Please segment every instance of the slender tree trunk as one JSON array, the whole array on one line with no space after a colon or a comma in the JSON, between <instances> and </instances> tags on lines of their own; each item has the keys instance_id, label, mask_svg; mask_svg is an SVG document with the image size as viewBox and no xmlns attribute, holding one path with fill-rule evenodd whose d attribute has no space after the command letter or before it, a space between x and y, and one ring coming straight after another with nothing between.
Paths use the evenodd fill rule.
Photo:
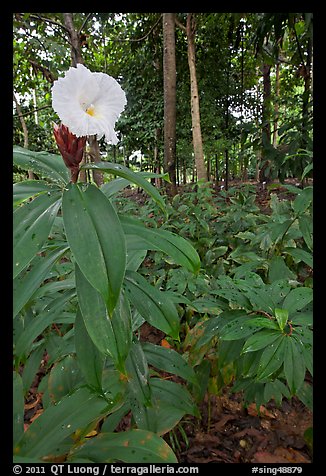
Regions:
<instances>
[{"instance_id":1,"label":"slender tree trunk","mask_svg":"<svg viewBox=\"0 0 326 476\"><path fill-rule=\"evenodd\" d=\"M78 63L84 63L81 52L81 48L79 36L77 30L75 29L73 17L73 13L63 13L64 24L67 29L69 37L71 48L71 54L72 66L76 67Z\"/></svg>"},{"instance_id":2,"label":"slender tree trunk","mask_svg":"<svg viewBox=\"0 0 326 476\"><path fill-rule=\"evenodd\" d=\"M91 161L95 163L99 163L101 161L99 145L95 135L91 135L93 136L89 136L88 140L90 148L89 150L89 154ZM103 177L103 173L98 170L93 170L92 173L94 182L100 187L104 182Z\"/></svg>"},{"instance_id":3,"label":"slender tree trunk","mask_svg":"<svg viewBox=\"0 0 326 476\"><path fill-rule=\"evenodd\" d=\"M167 192L171 197L177 194L176 182L176 70L175 47L175 13L163 13L163 41L164 45L163 64L164 92L164 171L169 173L171 184L167 184Z\"/></svg>"},{"instance_id":4,"label":"slender tree trunk","mask_svg":"<svg viewBox=\"0 0 326 476\"><path fill-rule=\"evenodd\" d=\"M308 133L309 111L309 104L311 88L311 75L312 53L312 41L309 36L306 57L306 64L304 70L304 92L302 98L302 148L306 149L308 142Z\"/></svg>"},{"instance_id":5,"label":"slender tree trunk","mask_svg":"<svg viewBox=\"0 0 326 476\"><path fill-rule=\"evenodd\" d=\"M273 131L273 140L272 138L273 147L275 148L277 147L278 131L279 108L280 88L280 62L277 62L276 66L275 85L275 93L274 110Z\"/></svg>"},{"instance_id":6,"label":"slender tree trunk","mask_svg":"<svg viewBox=\"0 0 326 476\"><path fill-rule=\"evenodd\" d=\"M187 182L187 173L186 162L184 158L183 157L182 166L183 182L184 186Z\"/></svg>"},{"instance_id":7,"label":"slender tree trunk","mask_svg":"<svg viewBox=\"0 0 326 476\"><path fill-rule=\"evenodd\" d=\"M215 177L216 185L217 185L219 180L218 165L218 155L216 152L215 157Z\"/></svg>"},{"instance_id":8,"label":"slender tree trunk","mask_svg":"<svg viewBox=\"0 0 326 476\"><path fill-rule=\"evenodd\" d=\"M20 105L14 92L13 93L13 99L15 103L18 117L19 117L23 131L24 137L24 145L23 147L28 149L29 144L28 139L28 131L27 127L26 122L22 113ZM28 178L31 179L35 179L34 173L30 170L28 170Z\"/></svg>"},{"instance_id":9,"label":"slender tree trunk","mask_svg":"<svg viewBox=\"0 0 326 476\"><path fill-rule=\"evenodd\" d=\"M208 157L207 162L206 171L206 175L207 181L210 181L211 173L211 162L210 157Z\"/></svg>"},{"instance_id":10,"label":"slender tree trunk","mask_svg":"<svg viewBox=\"0 0 326 476\"><path fill-rule=\"evenodd\" d=\"M195 161L197 172L197 180L204 179L206 182L207 178L203 149L200 118L200 109L198 88L196 70L195 47L195 21L192 13L188 13L186 27L188 50L188 61L190 74L191 96L191 104L192 126L193 142Z\"/></svg>"},{"instance_id":11,"label":"slender tree trunk","mask_svg":"<svg viewBox=\"0 0 326 476\"><path fill-rule=\"evenodd\" d=\"M271 126L270 122L271 116L271 85L270 72L271 66L267 64L263 64L262 68L263 82L263 95L262 118L262 166L260 172L260 180L261 182L270 180L270 172L265 171L269 167L270 163L266 156L266 151L268 147L271 143Z\"/></svg>"},{"instance_id":12,"label":"slender tree trunk","mask_svg":"<svg viewBox=\"0 0 326 476\"><path fill-rule=\"evenodd\" d=\"M161 169L159 154L159 138L161 133L161 129L156 127L155 132L154 152L153 155L154 169L155 173L160 174L160 167ZM155 185L157 188L161 188L162 184L162 180L159 178L155 178Z\"/></svg>"}]
</instances>

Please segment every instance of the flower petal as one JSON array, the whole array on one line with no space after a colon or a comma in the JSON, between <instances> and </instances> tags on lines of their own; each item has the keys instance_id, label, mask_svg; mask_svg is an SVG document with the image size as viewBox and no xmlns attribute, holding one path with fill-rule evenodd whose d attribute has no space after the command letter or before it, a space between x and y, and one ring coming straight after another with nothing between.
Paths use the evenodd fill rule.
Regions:
<instances>
[{"instance_id":1,"label":"flower petal","mask_svg":"<svg viewBox=\"0 0 326 476\"><path fill-rule=\"evenodd\" d=\"M98 138L105 136L105 140L116 144L118 140L114 130L114 126L116 121L126 105L126 97L124 92L116 80L107 74L89 71L84 65L78 64L76 68L72 67L67 71L64 78L60 78L54 82L52 90L52 102L53 108L57 113L62 121L69 129L74 134L78 137L97 134Z\"/></svg>"}]
</instances>

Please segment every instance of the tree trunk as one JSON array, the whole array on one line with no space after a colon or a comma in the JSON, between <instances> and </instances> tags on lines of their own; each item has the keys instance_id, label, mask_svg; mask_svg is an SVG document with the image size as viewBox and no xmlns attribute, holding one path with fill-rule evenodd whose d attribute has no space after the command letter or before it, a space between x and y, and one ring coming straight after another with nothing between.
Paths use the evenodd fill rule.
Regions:
<instances>
[{"instance_id":1,"label":"tree trunk","mask_svg":"<svg viewBox=\"0 0 326 476\"><path fill-rule=\"evenodd\" d=\"M97 163L101 161L99 145L95 135L91 135L93 136L89 136L88 140L90 148L89 153L90 158L92 162ZM98 170L93 169L92 173L94 182L100 187L104 182L103 177L103 173Z\"/></svg>"},{"instance_id":2,"label":"tree trunk","mask_svg":"<svg viewBox=\"0 0 326 476\"><path fill-rule=\"evenodd\" d=\"M215 157L215 177L216 185L217 185L219 180L218 163L218 155L216 152Z\"/></svg>"},{"instance_id":3,"label":"tree trunk","mask_svg":"<svg viewBox=\"0 0 326 476\"><path fill-rule=\"evenodd\" d=\"M279 109L280 87L280 64L279 61L276 65L275 87L275 93L274 110L273 131L273 140L272 138L273 147L275 148L277 147L278 129Z\"/></svg>"},{"instance_id":4,"label":"tree trunk","mask_svg":"<svg viewBox=\"0 0 326 476\"><path fill-rule=\"evenodd\" d=\"M78 63L84 63L81 52L81 48L79 36L77 31L74 26L73 13L63 13L64 24L68 32L71 49L71 54L72 66L76 67Z\"/></svg>"},{"instance_id":5,"label":"tree trunk","mask_svg":"<svg viewBox=\"0 0 326 476\"><path fill-rule=\"evenodd\" d=\"M192 126L193 142L195 161L197 172L197 180L204 179L206 182L207 177L204 158L200 118L200 110L198 88L196 71L195 48L195 21L192 13L188 13L186 27L188 51L188 61L190 74L191 94L191 106Z\"/></svg>"},{"instance_id":6,"label":"tree trunk","mask_svg":"<svg viewBox=\"0 0 326 476\"><path fill-rule=\"evenodd\" d=\"M306 57L306 64L304 70L303 68L304 74L304 92L302 98L302 148L306 149L308 142L308 132L309 110L309 106L311 83L311 75L312 53L312 42L309 36Z\"/></svg>"},{"instance_id":7,"label":"tree trunk","mask_svg":"<svg viewBox=\"0 0 326 476\"><path fill-rule=\"evenodd\" d=\"M167 184L167 193L171 196L177 195L176 180L176 70L175 47L175 13L163 13L163 41L164 45L163 62L164 94L164 168L165 172L169 173L171 184Z\"/></svg>"},{"instance_id":8,"label":"tree trunk","mask_svg":"<svg viewBox=\"0 0 326 476\"><path fill-rule=\"evenodd\" d=\"M154 150L153 157L154 167L155 173L160 174L160 169L159 148L159 138L161 133L161 129L156 127L155 131L155 135ZM155 179L155 185L157 188L161 188L162 184L162 182L161 178L157 177Z\"/></svg>"},{"instance_id":9,"label":"tree trunk","mask_svg":"<svg viewBox=\"0 0 326 476\"><path fill-rule=\"evenodd\" d=\"M225 188L226 192L228 190L229 180L229 151L227 147L225 150Z\"/></svg>"},{"instance_id":10,"label":"tree trunk","mask_svg":"<svg viewBox=\"0 0 326 476\"><path fill-rule=\"evenodd\" d=\"M266 156L266 151L268 147L271 143L271 126L270 122L271 116L271 85L270 72L271 66L267 64L263 64L262 68L263 82L263 94L262 117L262 166L260 172L260 180L261 182L270 180L270 173L265 170L270 166L270 162Z\"/></svg>"},{"instance_id":11,"label":"tree trunk","mask_svg":"<svg viewBox=\"0 0 326 476\"><path fill-rule=\"evenodd\" d=\"M28 149L28 144L29 146L28 139L28 131L27 126L21 111L20 105L14 92L13 93L13 99L15 103L18 117L19 117L23 131L24 137L24 145L23 147ZM30 170L28 170L28 178L31 179L35 179L34 173Z\"/></svg>"}]
</instances>

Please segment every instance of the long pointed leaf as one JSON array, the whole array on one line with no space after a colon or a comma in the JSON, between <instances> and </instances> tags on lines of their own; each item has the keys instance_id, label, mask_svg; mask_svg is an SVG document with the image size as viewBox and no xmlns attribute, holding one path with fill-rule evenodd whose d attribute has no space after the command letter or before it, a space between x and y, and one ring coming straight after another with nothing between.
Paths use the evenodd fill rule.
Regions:
<instances>
[{"instance_id":1,"label":"long pointed leaf","mask_svg":"<svg viewBox=\"0 0 326 476\"><path fill-rule=\"evenodd\" d=\"M24 401L23 382L21 376L15 371L13 374L13 433L14 445L20 438L24 432Z\"/></svg>"},{"instance_id":2,"label":"long pointed leaf","mask_svg":"<svg viewBox=\"0 0 326 476\"><path fill-rule=\"evenodd\" d=\"M103 433L88 441L74 453L74 457L85 458L97 463L102 462L122 461L126 463L177 463L177 460L173 452L164 440L152 432L139 429L135 429L119 433Z\"/></svg>"},{"instance_id":3,"label":"long pointed leaf","mask_svg":"<svg viewBox=\"0 0 326 476\"><path fill-rule=\"evenodd\" d=\"M198 385L197 377L194 371L186 361L179 353L172 349L169 349L147 342L142 345L146 357L149 363L155 367L159 369L179 376L192 383Z\"/></svg>"},{"instance_id":4,"label":"long pointed leaf","mask_svg":"<svg viewBox=\"0 0 326 476\"><path fill-rule=\"evenodd\" d=\"M19 146L13 146L13 159L15 164L24 170L31 170L38 175L44 178L47 178L59 184L64 185L69 182L69 175L67 167L65 165L61 156L44 152L37 152L26 149Z\"/></svg>"},{"instance_id":5,"label":"long pointed leaf","mask_svg":"<svg viewBox=\"0 0 326 476\"><path fill-rule=\"evenodd\" d=\"M14 206L16 206L25 200L36 195L43 194L48 193L46 194L58 193L62 190L56 185L50 184L42 180L26 180L26 181L15 183L13 186L13 202Z\"/></svg>"},{"instance_id":6,"label":"long pointed leaf","mask_svg":"<svg viewBox=\"0 0 326 476\"><path fill-rule=\"evenodd\" d=\"M140 343L136 341L132 343L132 345L128 357L126 361L126 367L128 378L128 385L130 390L138 402L146 406L150 405L150 401L151 394L148 380L149 376L149 372L147 360L144 353Z\"/></svg>"},{"instance_id":7,"label":"long pointed leaf","mask_svg":"<svg viewBox=\"0 0 326 476\"><path fill-rule=\"evenodd\" d=\"M81 312L78 308L75 323L75 343L77 359L78 364L87 383L99 391L102 389L102 375L104 360L104 356L94 344L89 335L85 326Z\"/></svg>"},{"instance_id":8,"label":"long pointed leaf","mask_svg":"<svg viewBox=\"0 0 326 476\"><path fill-rule=\"evenodd\" d=\"M163 199L156 188L151 185L143 176L139 174L134 172L128 168L122 165L117 164L108 162L100 162L98 163L86 164L81 167L81 169L92 169L99 170L115 175L119 176L128 180L129 182L134 183L145 190L156 202L165 213L165 204Z\"/></svg>"},{"instance_id":9,"label":"long pointed leaf","mask_svg":"<svg viewBox=\"0 0 326 476\"><path fill-rule=\"evenodd\" d=\"M14 450L14 454L21 456L28 456L32 458L42 458L46 457L51 461L57 454L57 448L65 438L72 434L78 429L85 427L91 422L99 418L105 411L108 407L108 402L103 398L95 394L86 388L79 388L72 394L65 397L55 405L49 406L30 426L18 442Z\"/></svg>"},{"instance_id":10,"label":"long pointed leaf","mask_svg":"<svg viewBox=\"0 0 326 476\"><path fill-rule=\"evenodd\" d=\"M91 285L101 293L110 314L111 314L118 300L126 266L126 252L124 234L119 220L115 211L110 202L96 186L89 184L85 191L79 184L70 184L63 194L62 208L64 224L69 244L80 269Z\"/></svg>"},{"instance_id":11,"label":"long pointed leaf","mask_svg":"<svg viewBox=\"0 0 326 476\"><path fill-rule=\"evenodd\" d=\"M125 286L130 300L145 320L155 327L170 335L175 339L179 339L179 327L180 329L179 317L175 307L166 297L164 293L149 284L139 273L127 270L125 278Z\"/></svg>"},{"instance_id":12,"label":"long pointed leaf","mask_svg":"<svg viewBox=\"0 0 326 476\"><path fill-rule=\"evenodd\" d=\"M92 287L78 267L76 265L76 284L78 297L80 308L88 334L96 346L103 354L111 357L118 368L123 370L125 360L128 354L130 348L132 335L130 309L122 295L119 305L115 309L113 314L110 319L103 299L100 293L93 287Z\"/></svg>"},{"instance_id":13,"label":"long pointed leaf","mask_svg":"<svg viewBox=\"0 0 326 476\"><path fill-rule=\"evenodd\" d=\"M161 250L167 254L178 264L185 267L190 271L196 273L200 270L200 259L198 253L189 242L180 236L168 231L160 229L147 228L140 223L138 221L128 217L121 217L120 219L124 230L127 235L133 235L140 238L147 244L146 249Z\"/></svg>"},{"instance_id":14,"label":"long pointed leaf","mask_svg":"<svg viewBox=\"0 0 326 476\"><path fill-rule=\"evenodd\" d=\"M61 203L58 193L51 196L42 195L16 209L14 213L13 224L14 231L13 236L13 276L14 278L26 267L41 248L48 237Z\"/></svg>"},{"instance_id":15,"label":"long pointed leaf","mask_svg":"<svg viewBox=\"0 0 326 476\"><path fill-rule=\"evenodd\" d=\"M284 361L284 371L286 379L292 395L296 394L296 393L300 388L304 381L306 368L304 359L303 354L303 344L299 342L292 337L287 335L286 342Z\"/></svg>"},{"instance_id":16,"label":"long pointed leaf","mask_svg":"<svg viewBox=\"0 0 326 476\"><path fill-rule=\"evenodd\" d=\"M21 309L28 301L36 291L55 262L58 259L69 249L65 246L54 250L45 257L36 256L31 263L32 269L24 274L23 276L19 275L14 279L13 298L13 315L16 316Z\"/></svg>"}]
</instances>

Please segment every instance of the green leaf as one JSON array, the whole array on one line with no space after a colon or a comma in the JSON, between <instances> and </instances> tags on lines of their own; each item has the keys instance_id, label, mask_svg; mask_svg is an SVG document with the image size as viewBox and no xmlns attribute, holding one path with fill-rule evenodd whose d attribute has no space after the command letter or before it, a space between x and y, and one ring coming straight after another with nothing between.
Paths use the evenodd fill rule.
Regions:
<instances>
[{"instance_id":1,"label":"green leaf","mask_svg":"<svg viewBox=\"0 0 326 476\"><path fill-rule=\"evenodd\" d=\"M312 201L313 197L313 188L309 186L309 187L304 188L297 196L292 205L294 210L297 214L303 213L309 206Z\"/></svg>"},{"instance_id":2,"label":"green leaf","mask_svg":"<svg viewBox=\"0 0 326 476\"><path fill-rule=\"evenodd\" d=\"M313 387L308 382L304 382L302 386L300 387L296 393L296 396L303 402L306 407L313 411Z\"/></svg>"},{"instance_id":3,"label":"green leaf","mask_svg":"<svg viewBox=\"0 0 326 476\"><path fill-rule=\"evenodd\" d=\"M78 365L88 385L89 385L99 391L102 389L102 375L104 360L103 355L94 344L88 333L80 310L78 308L75 323L75 344L77 360Z\"/></svg>"},{"instance_id":4,"label":"green leaf","mask_svg":"<svg viewBox=\"0 0 326 476\"><path fill-rule=\"evenodd\" d=\"M225 340L236 340L244 338L258 330L261 326L260 321L257 321L257 319L251 319L245 314L243 317L235 319L228 323L221 329L220 334L220 339Z\"/></svg>"},{"instance_id":5,"label":"green leaf","mask_svg":"<svg viewBox=\"0 0 326 476\"><path fill-rule=\"evenodd\" d=\"M283 256L273 256L269 263L268 279L271 283L278 280L285 279L295 279L296 277L295 273L294 273L289 269L285 263L284 258Z\"/></svg>"},{"instance_id":6,"label":"green leaf","mask_svg":"<svg viewBox=\"0 0 326 476\"><path fill-rule=\"evenodd\" d=\"M34 294L54 264L68 249L68 247L60 247L52 251L45 257L36 256L31 263L32 268L22 276L20 275L14 279L13 298L13 315L16 316L22 308Z\"/></svg>"},{"instance_id":7,"label":"green leaf","mask_svg":"<svg viewBox=\"0 0 326 476\"><path fill-rule=\"evenodd\" d=\"M280 332L275 330L263 329L248 338L245 343L242 349L242 354L259 350L264 348L270 345L280 336Z\"/></svg>"},{"instance_id":8,"label":"green leaf","mask_svg":"<svg viewBox=\"0 0 326 476\"><path fill-rule=\"evenodd\" d=\"M40 250L47 239L53 224L56 215L62 201L58 199L59 195L56 193L50 196L43 194L39 196L16 209L13 216L13 277L15 278L30 262L33 258Z\"/></svg>"},{"instance_id":9,"label":"green leaf","mask_svg":"<svg viewBox=\"0 0 326 476\"><path fill-rule=\"evenodd\" d=\"M136 237L141 238L140 247L146 246L146 249L156 250L160 250L167 254L178 264L186 268L193 273L197 273L200 268L200 259L198 254L191 244L187 240L176 234L165 230L153 228L147 228L138 222L138 221L128 217L121 217L121 222L124 230L127 235L132 235Z\"/></svg>"},{"instance_id":10,"label":"green leaf","mask_svg":"<svg viewBox=\"0 0 326 476\"><path fill-rule=\"evenodd\" d=\"M305 242L309 249L312 250L313 246L312 231L313 222L312 224L312 218L306 215L302 215L299 219L299 228L301 232Z\"/></svg>"},{"instance_id":11,"label":"green leaf","mask_svg":"<svg viewBox=\"0 0 326 476\"><path fill-rule=\"evenodd\" d=\"M291 247L287 247L285 248L284 248L283 252L288 254L290 255L294 258L295 262L298 262L302 261L308 265L309 267L313 268L313 258L312 253L310 253L300 248Z\"/></svg>"},{"instance_id":12,"label":"green leaf","mask_svg":"<svg viewBox=\"0 0 326 476\"><path fill-rule=\"evenodd\" d=\"M35 349L29 356L28 360L26 362L22 375L24 390L24 394L27 394L32 384L36 374L39 371L45 348L44 345L41 345Z\"/></svg>"},{"instance_id":13,"label":"green leaf","mask_svg":"<svg viewBox=\"0 0 326 476\"><path fill-rule=\"evenodd\" d=\"M111 314L118 300L126 266L126 251L124 234L120 222L114 209L110 202L95 185L89 184L85 190L79 184L70 184L63 194L62 208L64 224L69 244L80 269L92 286L101 293L110 314Z\"/></svg>"},{"instance_id":14,"label":"green leaf","mask_svg":"<svg viewBox=\"0 0 326 476\"><path fill-rule=\"evenodd\" d=\"M154 187L145 179L138 173L134 172L128 168L122 165L117 164L108 162L98 162L100 163L84 164L80 169L92 169L99 170L115 175L117 175L128 180L129 182L134 183L145 190L154 200L165 213L165 204L163 199L156 188Z\"/></svg>"},{"instance_id":15,"label":"green leaf","mask_svg":"<svg viewBox=\"0 0 326 476\"><path fill-rule=\"evenodd\" d=\"M82 385L84 383L82 379L82 375L78 366L75 355L68 355L61 359L53 366L49 375L48 382L48 389L50 398L53 403L57 403L66 395Z\"/></svg>"},{"instance_id":16,"label":"green leaf","mask_svg":"<svg viewBox=\"0 0 326 476\"><path fill-rule=\"evenodd\" d=\"M109 406L108 402L103 398L93 393L87 388L79 388L73 393L66 396L55 405L50 406L30 425L28 429L23 435L14 448L14 454L18 456L27 456L31 458L42 458L50 461L58 455L63 453L63 449L61 443L78 429L85 428L88 424L97 420L106 412ZM73 441L69 444L72 445Z\"/></svg>"},{"instance_id":17,"label":"green leaf","mask_svg":"<svg viewBox=\"0 0 326 476\"><path fill-rule=\"evenodd\" d=\"M292 395L295 395L297 391L302 385L304 381L306 368L304 359L303 355L302 344L295 339L287 335L286 342L284 361L284 371L287 382Z\"/></svg>"},{"instance_id":18,"label":"green leaf","mask_svg":"<svg viewBox=\"0 0 326 476\"><path fill-rule=\"evenodd\" d=\"M275 311L275 316L279 325L280 329L283 331L286 324L288 320L288 317L289 313L287 309L282 309L276 308Z\"/></svg>"},{"instance_id":19,"label":"green leaf","mask_svg":"<svg viewBox=\"0 0 326 476\"><path fill-rule=\"evenodd\" d=\"M40 180L26 180L26 181L15 183L13 186L13 205L16 206L25 200L36 195L43 194L47 193L48 195L54 193L60 193L61 191L59 187L53 184L50 184L44 181Z\"/></svg>"},{"instance_id":20,"label":"green leaf","mask_svg":"<svg viewBox=\"0 0 326 476\"><path fill-rule=\"evenodd\" d=\"M126 269L133 271L137 271L141 264L144 260L147 254L147 250L131 251L128 250L127 257Z\"/></svg>"},{"instance_id":21,"label":"green leaf","mask_svg":"<svg viewBox=\"0 0 326 476\"><path fill-rule=\"evenodd\" d=\"M287 309L290 315L295 312L302 309L309 303L313 300L313 289L306 287L298 287L291 290L286 296L282 305L282 309Z\"/></svg>"},{"instance_id":22,"label":"green leaf","mask_svg":"<svg viewBox=\"0 0 326 476\"><path fill-rule=\"evenodd\" d=\"M13 372L13 440L15 445L19 439L20 439L24 432L24 399L23 382L21 376L17 372Z\"/></svg>"},{"instance_id":23,"label":"green leaf","mask_svg":"<svg viewBox=\"0 0 326 476\"><path fill-rule=\"evenodd\" d=\"M110 198L123 189L129 185L130 185L130 180L123 178L118 178L105 183L101 186L101 191L109 198ZM138 172L137 174L144 178L162 178L167 182L171 183L170 179L168 174L158 174L147 172Z\"/></svg>"},{"instance_id":24,"label":"green leaf","mask_svg":"<svg viewBox=\"0 0 326 476\"><path fill-rule=\"evenodd\" d=\"M263 380L269 377L280 368L284 361L285 343L286 336L282 335L266 348L261 356L259 364L256 378L259 380Z\"/></svg>"},{"instance_id":25,"label":"green leaf","mask_svg":"<svg viewBox=\"0 0 326 476\"><path fill-rule=\"evenodd\" d=\"M75 294L75 290L71 290L63 293L63 294L49 302L45 307L38 315L34 317L26 324L15 345L15 355L19 357L29 354L32 343L38 336L42 334L44 330L57 320L62 314L62 312L67 303Z\"/></svg>"},{"instance_id":26,"label":"green leaf","mask_svg":"<svg viewBox=\"0 0 326 476\"><path fill-rule=\"evenodd\" d=\"M19 146L13 146L13 156L14 164L25 170L31 170L39 176L49 179L59 184L64 185L69 182L70 179L68 170L63 161L61 156L44 152L35 152Z\"/></svg>"},{"instance_id":27,"label":"green leaf","mask_svg":"<svg viewBox=\"0 0 326 476\"><path fill-rule=\"evenodd\" d=\"M302 181L304 177L312 170L313 170L313 162L312 162L305 167L301 177L301 179Z\"/></svg>"},{"instance_id":28,"label":"green leaf","mask_svg":"<svg viewBox=\"0 0 326 476\"><path fill-rule=\"evenodd\" d=\"M236 289L220 289L216 290L212 290L211 293L212 294L220 296L226 299L230 302L234 303L241 307L248 308L250 309L250 303L248 299L244 294L244 293Z\"/></svg>"},{"instance_id":29,"label":"green leaf","mask_svg":"<svg viewBox=\"0 0 326 476\"><path fill-rule=\"evenodd\" d=\"M104 301L100 293L94 288L89 283L76 264L76 285L80 309L82 314L87 332L95 345L103 354L111 357L118 368L123 370L124 366L124 362L128 354L130 348L132 335L131 328L131 319L130 310L125 298L122 295L119 303L116 307L111 318L108 314Z\"/></svg>"},{"instance_id":30,"label":"green leaf","mask_svg":"<svg viewBox=\"0 0 326 476\"><path fill-rule=\"evenodd\" d=\"M148 365L146 358L140 343L137 341L133 342L128 356L126 360L126 366L128 382L128 386L135 397L140 403L146 405L150 405L151 399L151 393L148 381L149 374Z\"/></svg>"},{"instance_id":31,"label":"green leaf","mask_svg":"<svg viewBox=\"0 0 326 476\"><path fill-rule=\"evenodd\" d=\"M167 402L171 406L182 410L186 414L190 414L199 417L199 413L197 407L194 403L190 394L186 388L182 385L172 381L158 378L150 378L150 384L153 394L154 399Z\"/></svg>"},{"instance_id":32,"label":"green leaf","mask_svg":"<svg viewBox=\"0 0 326 476\"><path fill-rule=\"evenodd\" d=\"M125 463L177 463L177 459L172 450L163 439L156 435L155 433L139 429L135 429L119 433L101 433L95 438L89 440L72 455L74 456L85 458L97 463L121 461Z\"/></svg>"},{"instance_id":33,"label":"green leaf","mask_svg":"<svg viewBox=\"0 0 326 476\"><path fill-rule=\"evenodd\" d=\"M197 377L194 371L180 354L174 350L163 347L147 342L142 344L143 350L145 354L146 358L150 364L159 369L179 376L192 383L198 385Z\"/></svg>"},{"instance_id":34,"label":"green leaf","mask_svg":"<svg viewBox=\"0 0 326 476\"><path fill-rule=\"evenodd\" d=\"M145 320L153 326L161 330L175 339L179 339L179 330L180 326L178 314L174 305L166 298L165 294L149 284L139 273L127 270L125 278L125 285L128 296L130 300Z\"/></svg>"},{"instance_id":35,"label":"green leaf","mask_svg":"<svg viewBox=\"0 0 326 476\"><path fill-rule=\"evenodd\" d=\"M266 402L268 402L273 398L275 401L277 405L281 405L282 401L283 395L287 398L291 397L290 393L288 389L284 384L284 383L277 379L275 379L275 380L271 382L267 382L264 389L264 398Z\"/></svg>"}]
</instances>

